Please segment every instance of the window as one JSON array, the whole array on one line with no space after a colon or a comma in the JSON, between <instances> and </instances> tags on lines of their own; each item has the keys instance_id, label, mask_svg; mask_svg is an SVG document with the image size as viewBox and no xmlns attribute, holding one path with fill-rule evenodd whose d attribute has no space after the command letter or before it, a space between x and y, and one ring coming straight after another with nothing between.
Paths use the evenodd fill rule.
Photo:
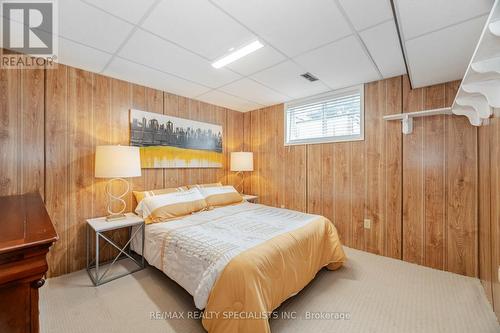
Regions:
<instances>
[{"instance_id":1,"label":"window","mask_svg":"<svg viewBox=\"0 0 500 333\"><path fill-rule=\"evenodd\" d=\"M363 140L364 136L363 85L352 88L350 88L292 102L286 104L285 109L285 145L302 144L309 144L329 142L348 141Z\"/></svg>"}]
</instances>

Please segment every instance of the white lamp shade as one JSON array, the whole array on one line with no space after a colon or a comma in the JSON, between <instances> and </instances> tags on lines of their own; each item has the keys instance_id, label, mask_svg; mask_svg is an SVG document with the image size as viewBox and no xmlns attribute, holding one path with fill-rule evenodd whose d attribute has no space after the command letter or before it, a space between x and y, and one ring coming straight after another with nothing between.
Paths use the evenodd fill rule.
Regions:
<instances>
[{"instance_id":1,"label":"white lamp shade","mask_svg":"<svg viewBox=\"0 0 500 333\"><path fill-rule=\"evenodd\" d=\"M96 146L95 165L95 178L117 178L140 177L141 173L140 156L139 147L112 145Z\"/></svg>"},{"instance_id":2,"label":"white lamp shade","mask_svg":"<svg viewBox=\"0 0 500 333\"><path fill-rule=\"evenodd\" d=\"M231 171L253 171L253 153L251 152L233 152L231 153L230 162L230 167Z\"/></svg>"}]
</instances>

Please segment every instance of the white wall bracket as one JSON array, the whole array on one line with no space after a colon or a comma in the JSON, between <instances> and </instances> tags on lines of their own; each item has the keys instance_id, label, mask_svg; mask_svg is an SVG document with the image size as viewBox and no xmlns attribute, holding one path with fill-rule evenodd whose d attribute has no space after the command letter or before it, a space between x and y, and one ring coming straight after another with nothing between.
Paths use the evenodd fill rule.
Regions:
<instances>
[{"instance_id":1,"label":"white wall bracket","mask_svg":"<svg viewBox=\"0 0 500 333\"><path fill-rule=\"evenodd\" d=\"M405 115L402 119L401 121L402 125L402 133L406 135L409 134L411 134L413 131L413 118L408 116L409 115Z\"/></svg>"}]
</instances>

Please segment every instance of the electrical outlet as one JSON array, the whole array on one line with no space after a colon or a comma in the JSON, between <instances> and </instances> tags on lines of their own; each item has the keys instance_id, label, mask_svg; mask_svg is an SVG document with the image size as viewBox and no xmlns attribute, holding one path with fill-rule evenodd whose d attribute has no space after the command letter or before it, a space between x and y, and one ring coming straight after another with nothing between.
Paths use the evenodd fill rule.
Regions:
<instances>
[{"instance_id":1,"label":"electrical outlet","mask_svg":"<svg viewBox=\"0 0 500 333\"><path fill-rule=\"evenodd\" d=\"M364 228L367 229L371 229L371 220L369 219L364 219Z\"/></svg>"}]
</instances>

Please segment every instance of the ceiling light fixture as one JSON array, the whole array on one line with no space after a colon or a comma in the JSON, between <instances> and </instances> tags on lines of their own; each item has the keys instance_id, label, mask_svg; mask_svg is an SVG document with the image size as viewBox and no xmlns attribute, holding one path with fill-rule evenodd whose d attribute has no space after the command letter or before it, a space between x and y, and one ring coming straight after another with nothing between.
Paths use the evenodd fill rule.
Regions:
<instances>
[{"instance_id":1,"label":"ceiling light fixture","mask_svg":"<svg viewBox=\"0 0 500 333\"><path fill-rule=\"evenodd\" d=\"M264 45L259 41L257 40L235 51L212 63L213 68L221 68L257 50L263 47Z\"/></svg>"}]
</instances>

